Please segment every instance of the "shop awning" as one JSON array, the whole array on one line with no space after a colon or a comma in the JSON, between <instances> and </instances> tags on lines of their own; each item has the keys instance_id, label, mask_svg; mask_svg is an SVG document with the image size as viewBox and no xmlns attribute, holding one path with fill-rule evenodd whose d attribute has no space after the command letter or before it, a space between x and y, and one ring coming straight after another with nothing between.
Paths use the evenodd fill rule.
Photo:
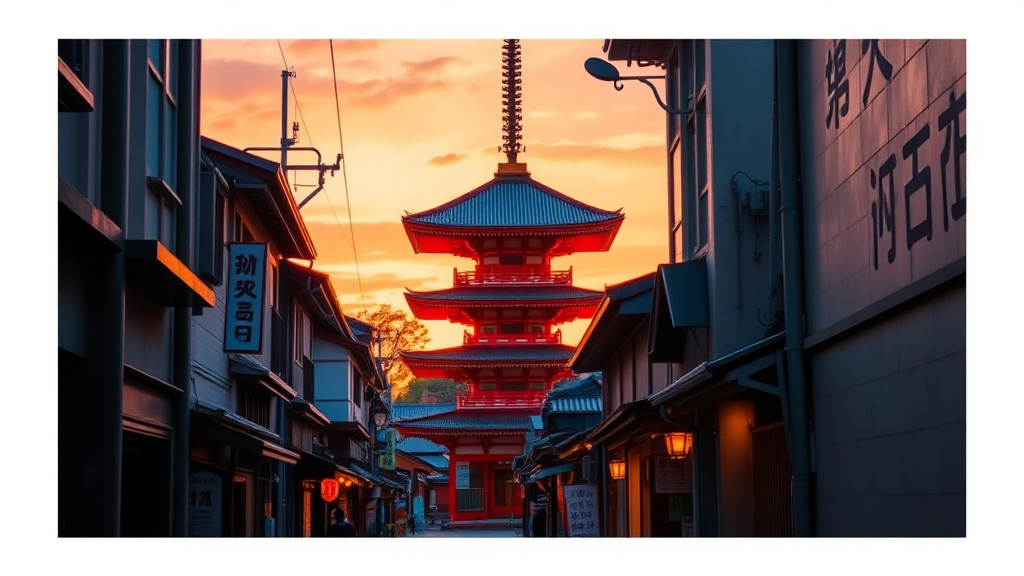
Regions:
<instances>
[{"instance_id":1,"label":"shop awning","mask_svg":"<svg viewBox=\"0 0 1024 576\"><path fill-rule=\"evenodd\" d=\"M265 456L289 464L296 464L302 458L300 454L287 449L276 443L270 438L261 436L253 427L261 428L234 413L219 409L212 412L200 405L194 412L202 417L192 419L192 429L194 433L206 436L258 456Z\"/></svg>"},{"instance_id":2,"label":"shop awning","mask_svg":"<svg viewBox=\"0 0 1024 576\"><path fill-rule=\"evenodd\" d=\"M706 262L703 258L669 265L659 265L655 277L648 345L648 354L651 362L681 362L686 332L685 329L709 325L709 308L708 285Z\"/></svg>"}]
</instances>

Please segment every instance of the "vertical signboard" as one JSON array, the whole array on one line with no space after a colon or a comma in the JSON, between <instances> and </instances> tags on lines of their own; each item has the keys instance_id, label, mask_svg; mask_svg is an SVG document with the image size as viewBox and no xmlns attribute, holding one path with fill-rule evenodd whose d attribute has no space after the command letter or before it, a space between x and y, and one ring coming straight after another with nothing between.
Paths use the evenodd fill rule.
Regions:
<instances>
[{"instance_id":1,"label":"vertical signboard","mask_svg":"<svg viewBox=\"0 0 1024 576\"><path fill-rule=\"evenodd\" d=\"M263 307L266 278L267 245L263 243L231 243L229 247L228 281L226 285L227 297L227 307L224 352L232 352L262 354Z\"/></svg>"},{"instance_id":2,"label":"vertical signboard","mask_svg":"<svg viewBox=\"0 0 1024 576\"><path fill-rule=\"evenodd\" d=\"M222 505L221 494L222 480L217 474L206 472L199 472L190 475L189 486L189 517L188 530L189 536L198 537L222 537L222 528L221 517Z\"/></svg>"},{"instance_id":3,"label":"vertical signboard","mask_svg":"<svg viewBox=\"0 0 1024 576\"><path fill-rule=\"evenodd\" d=\"M597 496L597 490L595 484L574 484L576 485L561 486L563 513L566 535L570 537L599 537L599 531Z\"/></svg>"},{"instance_id":4,"label":"vertical signboard","mask_svg":"<svg viewBox=\"0 0 1024 576\"><path fill-rule=\"evenodd\" d=\"M380 456L379 467L386 470L394 470L395 466L396 430L392 428L385 429L385 442L382 453Z\"/></svg>"}]
</instances>

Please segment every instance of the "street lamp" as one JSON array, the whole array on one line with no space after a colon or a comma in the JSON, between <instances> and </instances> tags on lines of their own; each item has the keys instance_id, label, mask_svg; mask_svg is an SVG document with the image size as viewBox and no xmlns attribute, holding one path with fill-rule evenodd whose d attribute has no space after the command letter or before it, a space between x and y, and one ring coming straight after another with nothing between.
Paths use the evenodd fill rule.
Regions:
<instances>
[{"instance_id":1,"label":"street lamp","mask_svg":"<svg viewBox=\"0 0 1024 576\"><path fill-rule=\"evenodd\" d=\"M688 114L692 112L692 109L670 109L662 100L656 88L650 81L650 79L664 79L666 76L621 76L617 68L612 64L600 58L592 57L586 60L584 64L585 69L590 75L599 80L613 82L614 87L618 92L624 88L622 80L636 80L648 86L654 94L660 107L667 113L672 114Z\"/></svg>"},{"instance_id":2,"label":"street lamp","mask_svg":"<svg viewBox=\"0 0 1024 576\"><path fill-rule=\"evenodd\" d=\"M610 461L609 466L610 472L612 479L617 480L622 480L625 476L625 460L618 459Z\"/></svg>"},{"instance_id":3,"label":"street lamp","mask_svg":"<svg viewBox=\"0 0 1024 576\"><path fill-rule=\"evenodd\" d=\"M688 432L678 432L676 433L669 433L664 435L667 450L671 459L682 459L687 457L691 451L693 443L693 434Z\"/></svg>"}]
</instances>

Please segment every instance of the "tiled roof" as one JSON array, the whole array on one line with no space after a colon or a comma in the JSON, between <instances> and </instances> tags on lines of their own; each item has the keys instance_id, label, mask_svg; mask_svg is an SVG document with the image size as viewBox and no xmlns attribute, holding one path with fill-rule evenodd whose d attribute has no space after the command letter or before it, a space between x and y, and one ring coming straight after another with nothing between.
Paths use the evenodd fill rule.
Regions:
<instances>
[{"instance_id":1,"label":"tiled roof","mask_svg":"<svg viewBox=\"0 0 1024 576\"><path fill-rule=\"evenodd\" d=\"M392 418L397 419L415 418L452 410L455 408L455 404L409 403L396 403L391 405L392 411ZM429 452L433 451L444 452L444 448L424 440L421 441L426 442L438 450L417 450L417 452ZM421 439L414 439L418 441Z\"/></svg>"},{"instance_id":2,"label":"tiled roof","mask_svg":"<svg viewBox=\"0 0 1024 576\"><path fill-rule=\"evenodd\" d=\"M526 300L536 303L545 301L592 300L599 304L605 293L601 292L573 286L555 286L551 287L543 286L530 285L518 287L493 287L489 286L479 287L461 287L432 291L417 292L409 290L406 296L421 301L435 301L441 304L446 304L450 302L481 301L492 305L505 301L519 301Z\"/></svg>"},{"instance_id":3,"label":"tiled roof","mask_svg":"<svg viewBox=\"0 0 1024 576\"><path fill-rule=\"evenodd\" d=\"M417 360L424 362L452 362L456 363L487 362L540 363L555 363L560 365L569 359L574 351L574 347L558 344L547 345L512 345L508 346L492 345L484 345L464 346L426 351L408 351L400 353L404 359Z\"/></svg>"},{"instance_id":4,"label":"tiled roof","mask_svg":"<svg viewBox=\"0 0 1024 576\"><path fill-rule=\"evenodd\" d=\"M599 397L586 397L582 398L557 398L549 401L549 413L582 413L593 412L600 413L602 410L602 399Z\"/></svg>"},{"instance_id":5,"label":"tiled roof","mask_svg":"<svg viewBox=\"0 0 1024 576\"><path fill-rule=\"evenodd\" d=\"M411 420L405 420L395 423L399 428L413 429L458 430L490 430L496 432L524 432L530 427L529 414L511 414L507 412L494 413L490 410L472 410L462 409Z\"/></svg>"},{"instance_id":6,"label":"tiled roof","mask_svg":"<svg viewBox=\"0 0 1024 576\"><path fill-rule=\"evenodd\" d=\"M527 176L504 176L495 178L476 189L437 208L405 216L403 220L426 224L459 227L541 227L588 224L616 221L622 218L621 213L602 210L575 200L546 186Z\"/></svg>"},{"instance_id":7,"label":"tiled roof","mask_svg":"<svg viewBox=\"0 0 1024 576\"><path fill-rule=\"evenodd\" d=\"M443 454L448 452L447 448L422 438L401 438L397 444L397 448L407 453L419 456L434 454ZM434 405L437 406L447 406L447 411L454 410L454 405ZM431 414L424 414L419 417L430 415Z\"/></svg>"}]
</instances>

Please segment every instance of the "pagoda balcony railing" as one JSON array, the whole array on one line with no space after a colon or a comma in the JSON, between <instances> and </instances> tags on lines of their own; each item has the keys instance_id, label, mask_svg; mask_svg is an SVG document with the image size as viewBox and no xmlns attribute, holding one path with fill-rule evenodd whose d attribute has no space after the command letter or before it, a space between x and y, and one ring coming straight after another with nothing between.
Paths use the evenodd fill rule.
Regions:
<instances>
[{"instance_id":1,"label":"pagoda balcony railing","mask_svg":"<svg viewBox=\"0 0 1024 576\"><path fill-rule=\"evenodd\" d=\"M463 345L487 345L491 344L504 345L562 344L562 335L561 330L557 330L552 334L487 334L476 336L471 335L469 332L464 332Z\"/></svg>"},{"instance_id":2,"label":"pagoda balcony railing","mask_svg":"<svg viewBox=\"0 0 1024 576\"><path fill-rule=\"evenodd\" d=\"M467 395L457 396L457 408L534 408L542 406L545 398L545 391L536 390L534 391L511 392L491 391L480 391Z\"/></svg>"},{"instance_id":3,"label":"pagoda balcony railing","mask_svg":"<svg viewBox=\"0 0 1024 576\"><path fill-rule=\"evenodd\" d=\"M478 270L459 272L457 268L453 270L454 285L523 284L572 284L572 267L568 270L554 271L542 266L532 266L495 265L491 266L485 266Z\"/></svg>"}]
</instances>

